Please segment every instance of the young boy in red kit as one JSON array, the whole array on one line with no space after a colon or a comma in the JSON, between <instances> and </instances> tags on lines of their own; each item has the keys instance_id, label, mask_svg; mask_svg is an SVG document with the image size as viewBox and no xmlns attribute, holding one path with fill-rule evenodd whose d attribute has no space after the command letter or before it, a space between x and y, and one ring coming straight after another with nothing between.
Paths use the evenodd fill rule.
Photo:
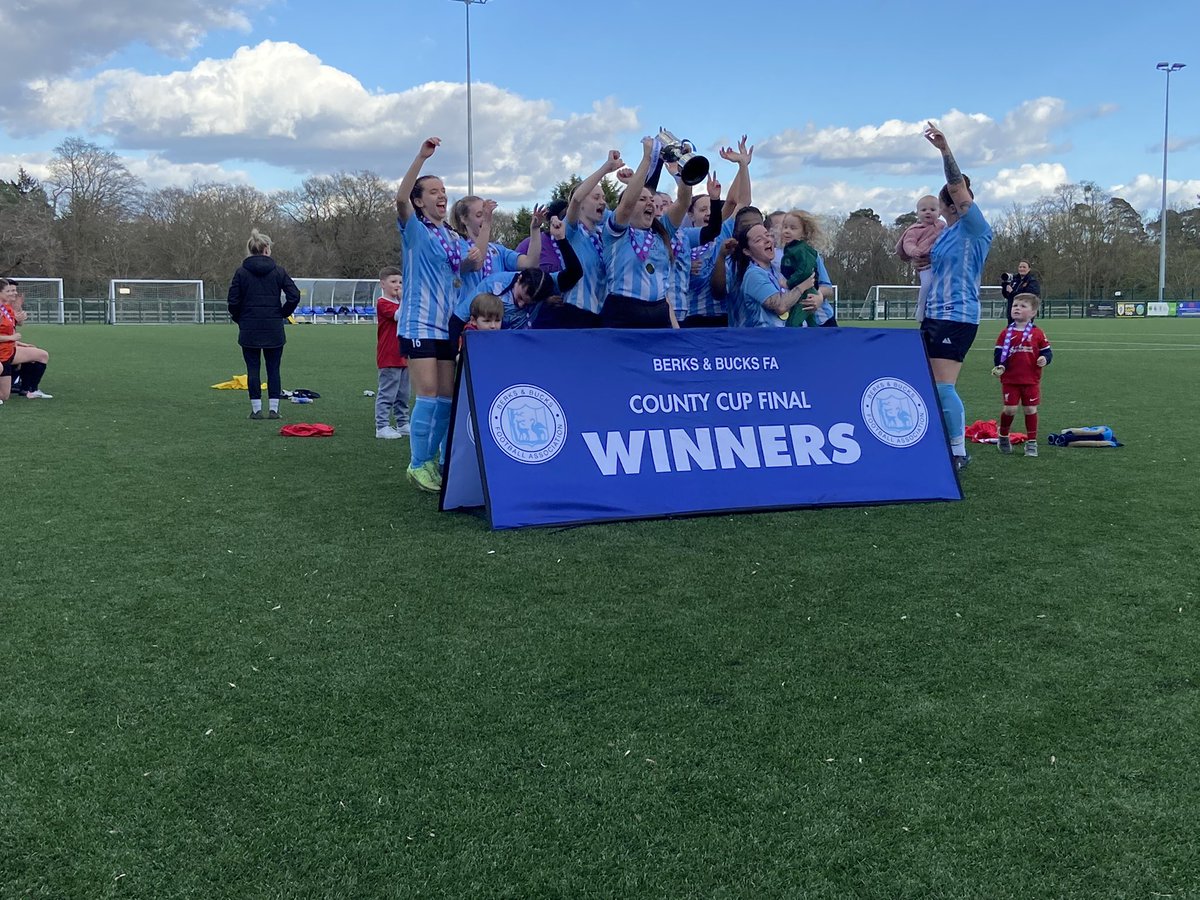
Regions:
<instances>
[{"instance_id":1,"label":"young boy in red kit","mask_svg":"<svg viewBox=\"0 0 1200 900\"><path fill-rule=\"evenodd\" d=\"M378 297L376 301L377 335L377 366L379 373L375 404L376 438L394 439L409 435L409 420L408 411L410 384L406 358L400 352L396 315L400 305L402 280L400 268L386 267L380 271ZM394 413L396 427L390 424Z\"/></svg>"},{"instance_id":2,"label":"young boy in red kit","mask_svg":"<svg viewBox=\"0 0 1200 900\"><path fill-rule=\"evenodd\" d=\"M1000 378L1003 397L1003 404L998 431L1000 452L1009 454L1013 451L1009 435L1018 405L1023 406L1025 426L1028 437L1025 447L1025 457L1038 457L1037 435L1042 369L1052 361L1051 345L1041 328L1032 323L1041 302L1036 295L1025 293L1014 297L1012 304L1012 321L1001 333L995 345L993 374Z\"/></svg>"}]
</instances>

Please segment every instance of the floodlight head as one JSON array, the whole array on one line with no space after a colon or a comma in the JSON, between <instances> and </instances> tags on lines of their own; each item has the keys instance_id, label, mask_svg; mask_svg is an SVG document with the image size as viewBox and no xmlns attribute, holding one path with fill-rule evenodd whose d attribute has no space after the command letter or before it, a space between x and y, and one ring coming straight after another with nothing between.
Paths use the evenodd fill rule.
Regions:
<instances>
[{"instance_id":1,"label":"floodlight head","mask_svg":"<svg viewBox=\"0 0 1200 900\"><path fill-rule=\"evenodd\" d=\"M1156 69L1161 70L1165 70L1169 67L1169 63L1165 62L1160 62L1156 64Z\"/></svg>"}]
</instances>

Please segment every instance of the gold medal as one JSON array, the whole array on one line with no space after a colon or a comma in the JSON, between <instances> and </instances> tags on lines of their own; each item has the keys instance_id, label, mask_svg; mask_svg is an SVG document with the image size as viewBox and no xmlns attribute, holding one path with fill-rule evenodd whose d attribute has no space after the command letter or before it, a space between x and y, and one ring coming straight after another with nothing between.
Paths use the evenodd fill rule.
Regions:
<instances>
[{"instance_id":1,"label":"gold medal","mask_svg":"<svg viewBox=\"0 0 1200 900\"><path fill-rule=\"evenodd\" d=\"M647 262L645 268L648 273L653 274L655 270L653 263Z\"/></svg>"}]
</instances>

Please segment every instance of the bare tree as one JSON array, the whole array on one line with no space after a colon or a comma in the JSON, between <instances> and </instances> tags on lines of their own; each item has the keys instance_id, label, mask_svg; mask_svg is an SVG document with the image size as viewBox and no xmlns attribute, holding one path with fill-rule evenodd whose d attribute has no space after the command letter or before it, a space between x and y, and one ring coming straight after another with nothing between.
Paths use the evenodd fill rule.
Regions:
<instances>
[{"instance_id":1,"label":"bare tree","mask_svg":"<svg viewBox=\"0 0 1200 900\"><path fill-rule=\"evenodd\" d=\"M100 292L108 278L125 275L129 244L126 237L127 227L140 205L143 186L141 180L131 174L116 154L76 136L63 141L56 149L56 155L50 162L49 194L58 222L58 237L62 244L64 280L69 291L94 295Z\"/></svg>"}]
</instances>

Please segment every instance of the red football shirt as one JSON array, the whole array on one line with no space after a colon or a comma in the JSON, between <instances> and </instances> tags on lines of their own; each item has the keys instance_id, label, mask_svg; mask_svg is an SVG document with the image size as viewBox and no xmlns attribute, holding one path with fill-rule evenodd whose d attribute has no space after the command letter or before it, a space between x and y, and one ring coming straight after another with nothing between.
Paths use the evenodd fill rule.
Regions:
<instances>
[{"instance_id":1,"label":"red football shirt","mask_svg":"<svg viewBox=\"0 0 1200 900\"><path fill-rule=\"evenodd\" d=\"M1006 368L1000 379L1002 384L1039 384L1042 376L1042 367L1037 366L1037 359L1042 350L1050 348L1050 344L1045 334L1040 327L1034 326L1026 334L1024 329L1012 329L1012 334L1008 357L1002 363ZM1003 350L1010 329L1006 327L997 338L996 348Z\"/></svg>"}]
</instances>

